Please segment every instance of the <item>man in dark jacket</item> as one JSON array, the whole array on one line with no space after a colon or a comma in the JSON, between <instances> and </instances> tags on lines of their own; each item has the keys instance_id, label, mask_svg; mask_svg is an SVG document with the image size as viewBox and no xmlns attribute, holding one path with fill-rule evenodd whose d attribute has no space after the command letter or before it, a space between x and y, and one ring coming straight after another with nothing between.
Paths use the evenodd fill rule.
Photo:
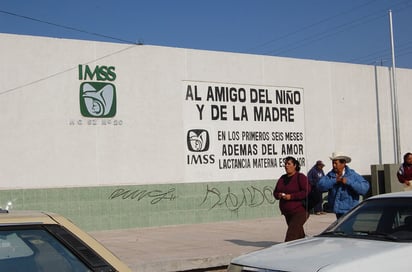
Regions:
<instances>
[{"instance_id":1,"label":"man in dark jacket","mask_svg":"<svg viewBox=\"0 0 412 272\"><path fill-rule=\"evenodd\" d=\"M322 193L318 188L318 183L321 178L325 175L323 170L324 164L321 160L318 160L314 166L310 169L307 175L307 177L311 186L312 191L316 191L316 194L315 194L317 198L318 204L314 205L313 212L317 215L323 214L322 207Z\"/></svg>"}]
</instances>

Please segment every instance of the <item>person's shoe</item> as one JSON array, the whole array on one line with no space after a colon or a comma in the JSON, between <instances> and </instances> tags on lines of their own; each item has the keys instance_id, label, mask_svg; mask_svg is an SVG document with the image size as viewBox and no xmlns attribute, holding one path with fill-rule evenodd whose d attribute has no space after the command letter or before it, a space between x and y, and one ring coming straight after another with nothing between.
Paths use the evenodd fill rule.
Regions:
<instances>
[{"instance_id":1,"label":"person's shoe","mask_svg":"<svg viewBox=\"0 0 412 272\"><path fill-rule=\"evenodd\" d=\"M315 214L317 215L321 215L321 212L316 212Z\"/></svg>"}]
</instances>

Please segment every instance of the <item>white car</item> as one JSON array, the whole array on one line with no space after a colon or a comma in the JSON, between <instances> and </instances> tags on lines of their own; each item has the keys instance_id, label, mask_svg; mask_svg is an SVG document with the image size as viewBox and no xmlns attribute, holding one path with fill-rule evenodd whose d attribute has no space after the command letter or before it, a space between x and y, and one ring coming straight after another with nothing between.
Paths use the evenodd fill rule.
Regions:
<instances>
[{"instance_id":1,"label":"white car","mask_svg":"<svg viewBox=\"0 0 412 272\"><path fill-rule=\"evenodd\" d=\"M243 255L232 260L228 268L228 272L244 272L248 271L261 272L289 271L294 272L303 271L307 272L314 271L340 271L344 272L351 271L391 271L395 272L412 271L412 265L411 261L412 255L412 191L378 195L366 199L344 216L335 222L319 235L289 242L278 244L268 248Z\"/></svg>"}]
</instances>

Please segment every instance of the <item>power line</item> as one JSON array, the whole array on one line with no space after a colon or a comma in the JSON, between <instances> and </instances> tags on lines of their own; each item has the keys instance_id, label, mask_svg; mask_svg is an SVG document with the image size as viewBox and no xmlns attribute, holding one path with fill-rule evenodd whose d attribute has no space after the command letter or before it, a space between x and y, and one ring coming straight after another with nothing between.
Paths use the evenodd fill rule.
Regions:
<instances>
[{"instance_id":1,"label":"power line","mask_svg":"<svg viewBox=\"0 0 412 272\"><path fill-rule=\"evenodd\" d=\"M261 44L250 49L246 50L246 52L249 52L253 50L267 45L276 41L278 41L287 38L291 36L307 30L316 26L335 19L340 16L350 13L364 6L371 4L371 3L376 1L377 0L373 0L371 1L354 7L348 10L326 18L299 29L286 34L274 39L268 41Z\"/></svg>"},{"instance_id":2,"label":"power line","mask_svg":"<svg viewBox=\"0 0 412 272\"><path fill-rule=\"evenodd\" d=\"M389 45L384 49L377 51L374 52L361 57L353 58L347 62L361 61L359 60L365 59L372 62L376 62L376 59L382 59L384 58L391 59ZM397 57L398 56L403 56L408 55L410 54L409 49L412 48L412 40L408 40L408 41L398 44L395 48ZM412 6L407 6L409 7L401 7L397 8L398 14L404 12L409 8ZM403 1L408 4L409 1ZM403 4L403 2L397 5Z\"/></svg>"},{"instance_id":3,"label":"power line","mask_svg":"<svg viewBox=\"0 0 412 272\"><path fill-rule=\"evenodd\" d=\"M348 60L345 62L365 62L369 64L375 63L377 59L391 59L389 45L382 49L378 50L370 53L366 55L360 57L356 57ZM396 46L396 54L397 56L401 56L408 55L410 50L412 49L412 42L408 41L408 42L403 43Z\"/></svg>"},{"instance_id":4,"label":"power line","mask_svg":"<svg viewBox=\"0 0 412 272\"><path fill-rule=\"evenodd\" d=\"M264 54L273 55L280 55L295 49L301 47L305 46L311 43L320 41L329 37L348 30L358 26L383 17L386 16L387 9L382 9L382 10L372 13L367 16L364 16L356 20L339 25L318 33L304 38L294 42L270 51L269 51ZM357 9L357 8L371 4L371 3L375 1L371 1L364 4L343 12L337 15L326 18L308 26L295 31L278 38L265 43L264 46L274 41L285 38L313 27L337 17L338 16L350 13ZM394 5L392 9L397 9L401 12L406 10L409 6L405 8L404 6L409 4L410 0L405 0L398 3Z\"/></svg>"},{"instance_id":5,"label":"power line","mask_svg":"<svg viewBox=\"0 0 412 272\"><path fill-rule=\"evenodd\" d=\"M358 20L343 24L325 31L312 35L297 42L294 42L281 47L278 49L270 51L266 54L280 54L285 53L290 51L307 45L311 43L320 41L329 37L343 32L360 25L380 18L385 15L379 15L368 20L368 17L364 17Z\"/></svg>"},{"instance_id":6,"label":"power line","mask_svg":"<svg viewBox=\"0 0 412 272\"><path fill-rule=\"evenodd\" d=\"M113 40L119 41L123 43L133 44L137 44L136 43L128 40L126 40L119 38L106 35L88 31L73 27L59 24L31 17L23 15L18 14L11 12L3 10L0 10L0 13L6 14L12 16L33 21L40 23L46 24L65 29L78 32L103 38Z\"/></svg>"},{"instance_id":7,"label":"power line","mask_svg":"<svg viewBox=\"0 0 412 272\"><path fill-rule=\"evenodd\" d=\"M49 79L65 73L69 72L78 68L77 64L75 67L71 67L66 69L44 77L38 79L9 89L8 90L0 91L0 96L9 93L14 92L18 90L35 84ZM82 64L87 64L92 63L105 58L116 55L135 47L139 45L131 45L127 47L117 51L110 53L98 58L89 61Z\"/></svg>"}]
</instances>

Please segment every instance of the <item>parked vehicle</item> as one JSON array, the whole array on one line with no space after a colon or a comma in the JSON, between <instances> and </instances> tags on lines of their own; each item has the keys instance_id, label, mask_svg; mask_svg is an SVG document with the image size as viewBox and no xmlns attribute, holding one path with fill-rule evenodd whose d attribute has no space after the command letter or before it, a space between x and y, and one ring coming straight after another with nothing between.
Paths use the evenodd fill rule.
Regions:
<instances>
[{"instance_id":1,"label":"parked vehicle","mask_svg":"<svg viewBox=\"0 0 412 272\"><path fill-rule=\"evenodd\" d=\"M9 211L2 210L0 213L0 271L27 272L36 272L40 271L45 272L71 272L76 271L80 272L91 271L111 272L112 271L131 271L126 265L93 238L62 216L52 213L21 211Z\"/></svg>"},{"instance_id":2,"label":"parked vehicle","mask_svg":"<svg viewBox=\"0 0 412 272\"><path fill-rule=\"evenodd\" d=\"M228 272L255 271L291 271L296 272L303 271L307 272L314 271L326 272L337 271L410 271L410 258L412 254L412 191L384 194L371 197L362 202L341 218L328 227L325 231L313 237L309 237L285 243L281 243L268 248L240 256L232 260L228 268Z\"/></svg>"}]
</instances>

